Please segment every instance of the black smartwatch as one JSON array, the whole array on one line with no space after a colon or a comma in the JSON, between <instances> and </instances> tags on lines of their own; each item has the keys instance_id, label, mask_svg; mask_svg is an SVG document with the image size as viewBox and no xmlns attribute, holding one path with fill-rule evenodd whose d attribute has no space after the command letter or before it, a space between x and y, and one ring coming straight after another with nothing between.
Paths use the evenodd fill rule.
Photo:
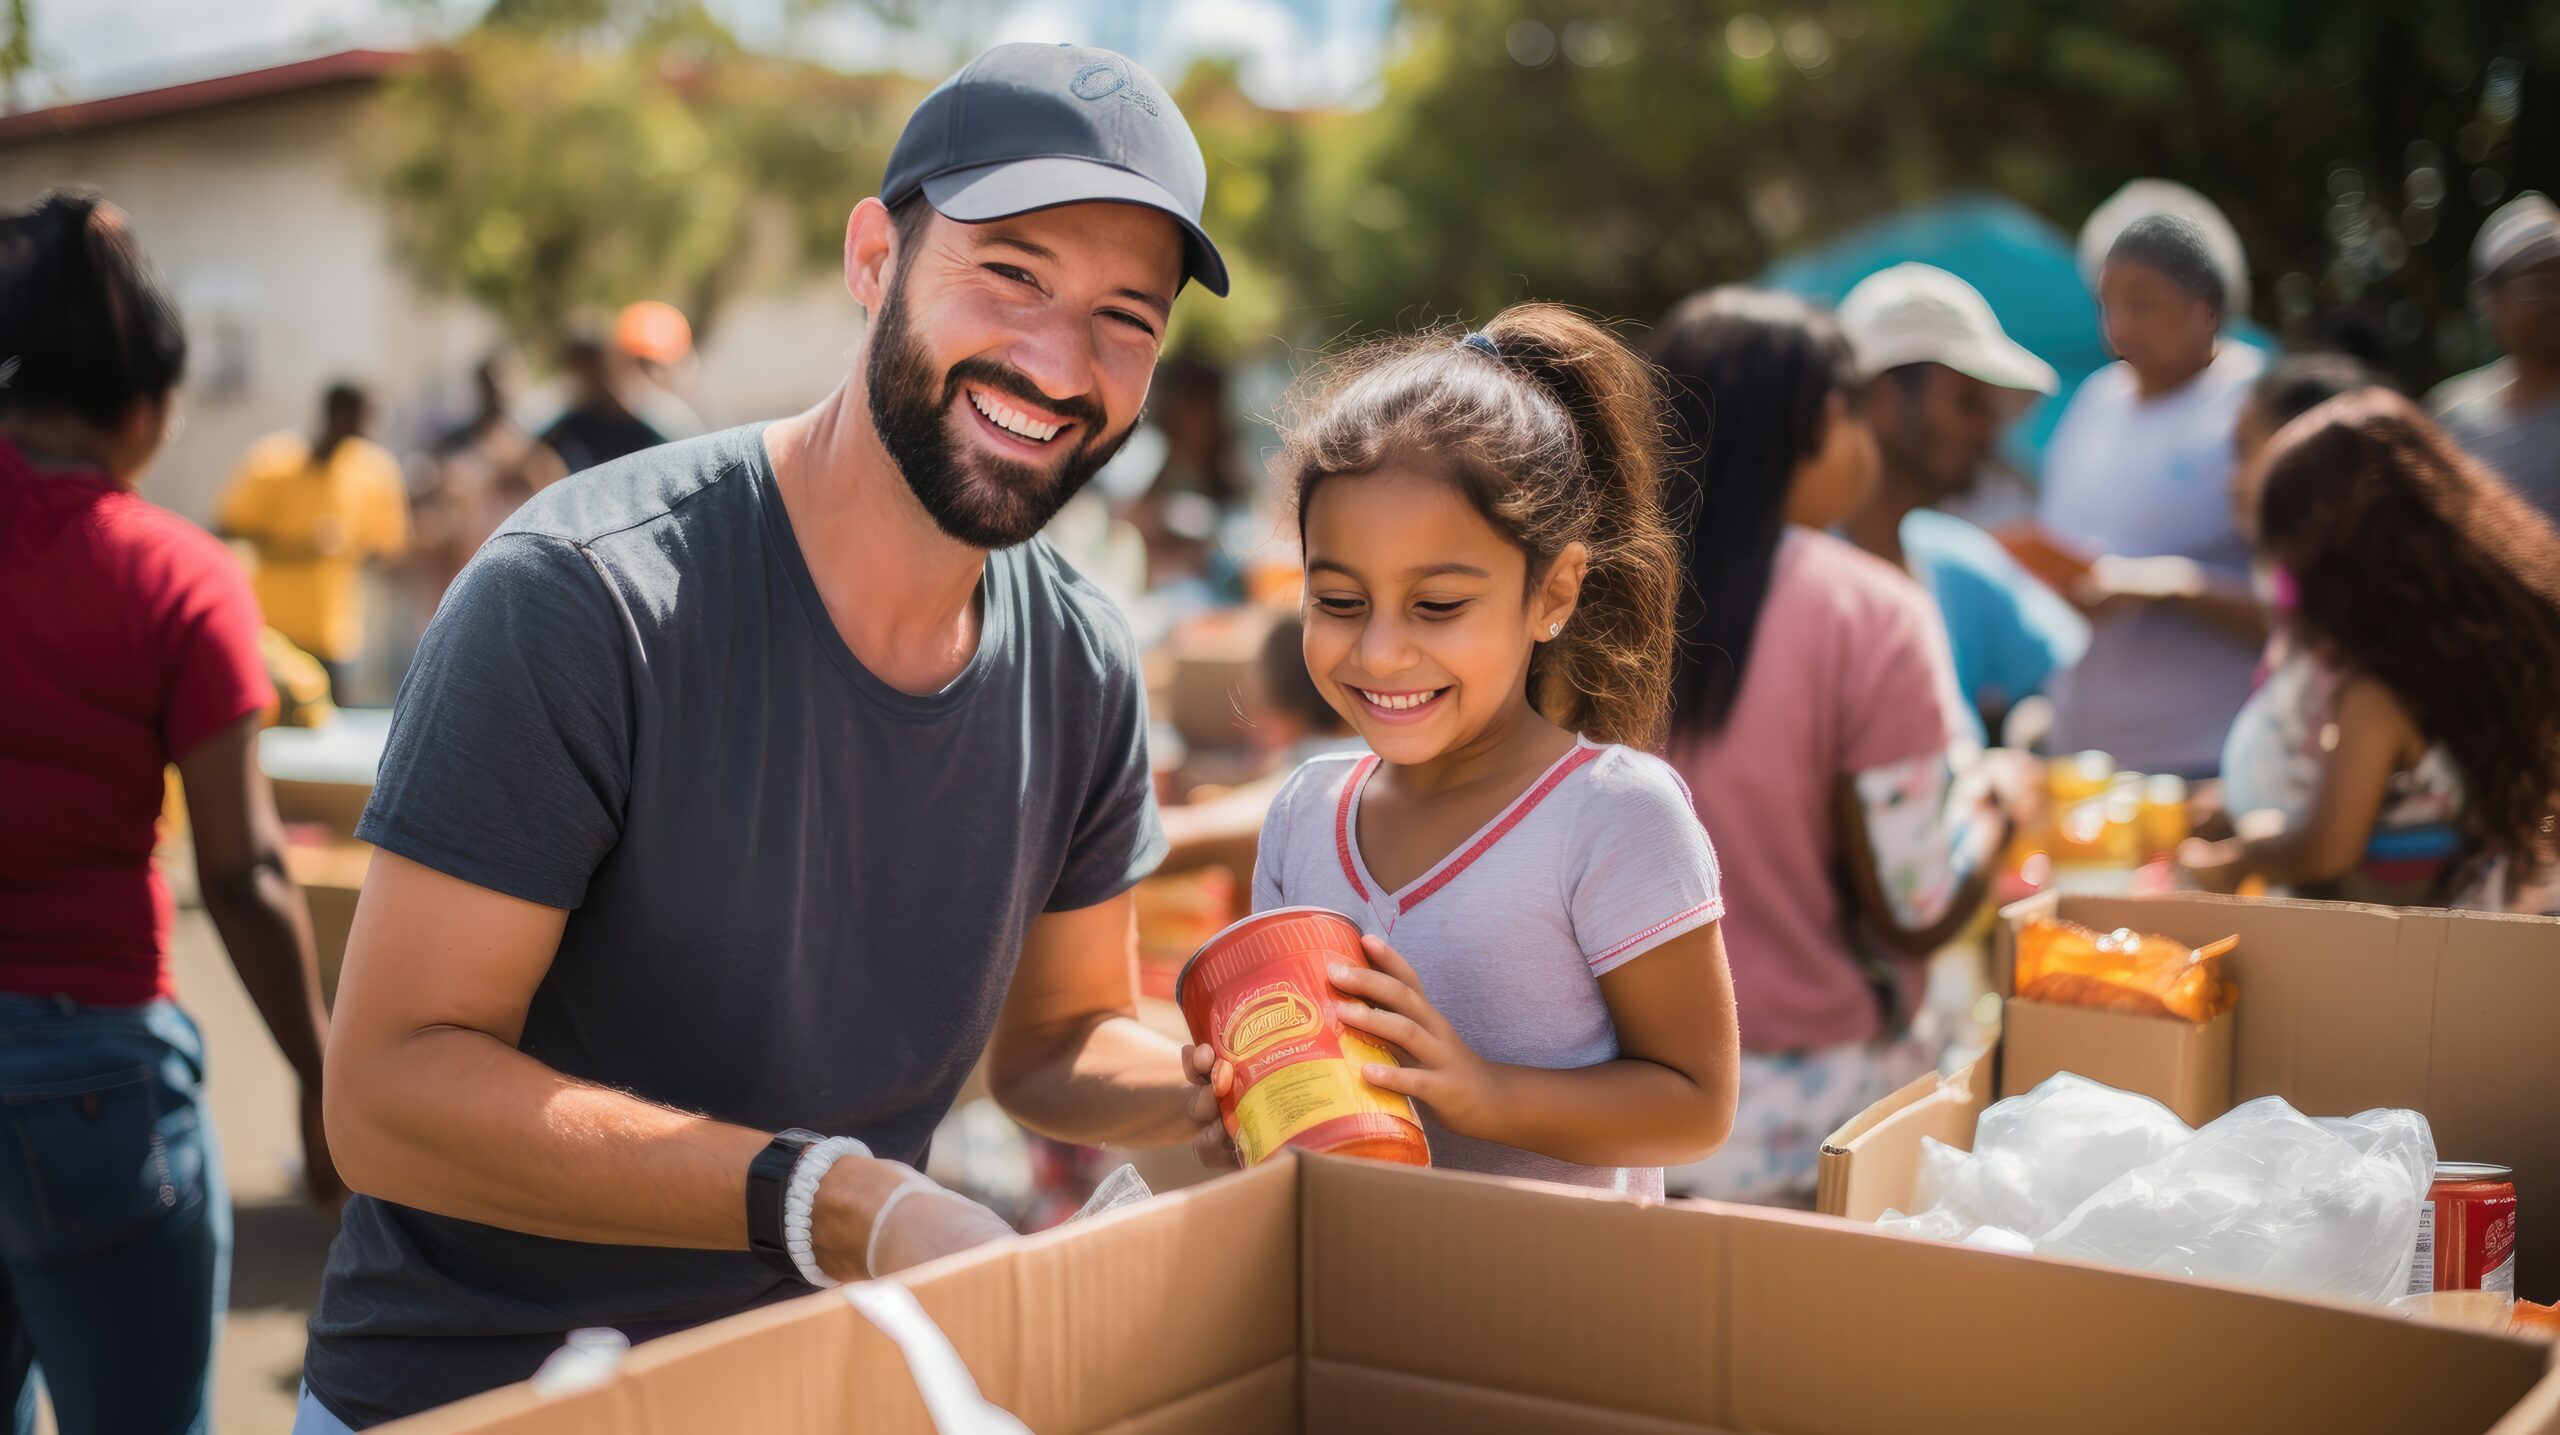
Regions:
<instances>
[{"instance_id":1,"label":"black smartwatch","mask_svg":"<svg viewBox=\"0 0 2560 1435\"><path fill-rule=\"evenodd\" d=\"M779 1132L750 1164L746 1190L746 1216L751 1249L760 1261L786 1276L798 1278L799 1271L784 1241L784 1207L791 1176L802 1152L823 1138L811 1131L795 1128Z\"/></svg>"}]
</instances>

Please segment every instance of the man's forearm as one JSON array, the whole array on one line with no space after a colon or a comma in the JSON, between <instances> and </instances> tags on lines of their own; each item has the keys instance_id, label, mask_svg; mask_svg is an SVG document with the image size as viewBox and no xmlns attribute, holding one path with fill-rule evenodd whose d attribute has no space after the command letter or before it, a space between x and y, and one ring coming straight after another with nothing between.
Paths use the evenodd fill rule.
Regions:
<instances>
[{"instance_id":1,"label":"man's forearm","mask_svg":"<svg viewBox=\"0 0 2560 1435\"><path fill-rule=\"evenodd\" d=\"M1082 1144L1157 1146L1189 1141L1195 1130L1184 1111L1191 1087L1181 1071L1181 1044L1127 1015L1092 1016L1047 1038L1034 1051L994 1054L990 1087L1005 1110L1024 1126L1055 1139Z\"/></svg>"},{"instance_id":2,"label":"man's forearm","mask_svg":"<svg viewBox=\"0 0 2560 1435\"><path fill-rule=\"evenodd\" d=\"M744 1184L747 1167L770 1134L685 1113L567 1077L487 1034L457 1026L422 1030L371 1054L332 1051L326 1094L330 1140L351 1186L373 1196L447 1216L560 1239L701 1249L737 1249L745 1246Z\"/></svg>"},{"instance_id":3,"label":"man's forearm","mask_svg":"<svg viewBox=\"0 0 2560 1435\"><path fill-rule=\"evenodd\" d=\"M306 1087L320 1081L326 1026L306 901L279 860L267 860L235 875L199 874L203 900L239 978L289 1066Z\"/></svg>"}]
</instances>

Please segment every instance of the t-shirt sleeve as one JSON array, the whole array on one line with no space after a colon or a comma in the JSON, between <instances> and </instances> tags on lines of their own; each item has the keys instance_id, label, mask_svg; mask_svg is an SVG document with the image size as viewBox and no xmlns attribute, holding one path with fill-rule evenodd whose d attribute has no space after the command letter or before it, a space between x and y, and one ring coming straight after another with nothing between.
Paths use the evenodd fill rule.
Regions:
<instances>
[{"instance_id":1,"label":"t-shirt sleeve","mask_svg":"<svg viewBox=\"0 0 2560 1435\"><path fill-rule=\"evenodd\" d=\"M1118 896L1156 869L1167 847L1157 808L1147 744L1148 719L1143 688L1133 663L1106 674L1106 681L1119 689L1114 718L1104 724L1097 743L1101 760L1046 910L1059 913L1091 906Z\"/></svg>"},{"instance_id":2,"label":"t-shirt sleeve","mask_svg":"<svg viewBox=\"0 0 2560 1435\"><path fill-rule=\"evenodd\" d=\"M1681 778L1659 758L1623 751L1604 754L1605 768L1592 774L1594 793L1575 820L1567 899L1574 933L1595 975L1606 975L1676 937L1721 919L1724 912L1719 870L1711 844Z\"/></svg>"},{"instance_id":3,"label":"t-shirt sleeve","mask_svg":"<svg viewBox=\"0 0 2560 1435\"><path fill-rule=\"evenodd\" d=\"M1847 665L1834 689L1846 707L1840 728L1841 750L1835 771L1854 773L1923 755L1947 752L1969 727L1960 714L1944 632L1925 595L1913 584L1908 594L1893 593L1878 600L1843 653Z\"/></svg>"},{"instance_id":4,"label":"t-shirt sleeve","mask_svg":"<svg viewBox=\"0 0 2560 1435\"><path fill-rule=\"evenodd\" d=\"M172 567L174 578L159 633L161 670L167 677L161 712L163 750L174 760L246 714L264 709L277 700L260 651L261 611L241 566L228 550L208 538L187 546Z\"/></svg>"},{"instance_id":5,"label":"t-shirt sleeve","mask_svg":"<svg viewBox=\"0 0 2560 1435\"><path fill-rule=\"evenodd\" d=\"M627 622L603 579L577 545L553 537L505 534L486 544L450 588L401 687L373 795L356 835L367 841L475 885L559 909L578 907L594 870L619 839L631 772L631 686Z\"/></svg>"}]
</instances>

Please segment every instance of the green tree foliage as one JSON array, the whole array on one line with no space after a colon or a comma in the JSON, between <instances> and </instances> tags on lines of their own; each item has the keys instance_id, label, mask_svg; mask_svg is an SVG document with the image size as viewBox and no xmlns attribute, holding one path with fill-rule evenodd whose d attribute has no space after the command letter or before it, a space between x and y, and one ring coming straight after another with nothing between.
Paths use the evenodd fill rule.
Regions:
<instances>
[{"instance_id":1,"label":"green tree foliage","mask_svg":"<svg viewBox=\"0 0 2560 1435\"><path fill-rule=\"evenodd\" d=\"M519 339L547 341L578 311L652 296L677 303L701 330L715 323L723 300L763 273L825 264L837 256L849 206L875 186L890 143L923 86L902 77L861 77L746 51L691 0L501 0L476 27L391 82L363 144L367 174L389 203L397 252L432 286L460 290L489 307Z\"/></svg>"},{"instance_id":2,"label":"green tree foliage","mask_svg":"<svg viewBox=\"0 0 2560 1435\"><path fill-rule=\"evenodd\" d=\"M1378 326L1542 296L1647 318L1693 287L1748 277L1776 255L1902 205L1968 189L1998 191L2071 230L2124 180L2154 174L2190 183L2225 206L2252 254L2258 318L2291 331L2342 320L2412 381L2469 358L2474 342L2461 261L2481 217L2520 187L2551 186L2560 163L2560 7L2549 0L2130 0L2102 6L2059 0L1849 0L1778 6L1707 0L1407 0L1402 18L1410 38L1378 108L1350 123L1308 118L1303 187L1248 246L1290 280L1311 328Z\"/></svg>"}]
</instances>

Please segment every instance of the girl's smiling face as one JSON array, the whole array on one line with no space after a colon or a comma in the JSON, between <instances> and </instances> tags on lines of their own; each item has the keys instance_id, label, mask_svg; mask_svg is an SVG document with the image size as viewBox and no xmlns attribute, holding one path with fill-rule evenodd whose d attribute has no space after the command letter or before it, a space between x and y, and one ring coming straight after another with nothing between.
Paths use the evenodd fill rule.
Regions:
<instances>
[{"instance_id":1,"label":"girl's smiling face","mask_svg":"<svg viewBox=\"0 0 2560 1435\"><path fill-rule=\"evenodd\" d=\"M1552 625L1569 622L1587 559L1581 544L1569 545L1530 591L1527 556L1492 526L1450 480L1396 464L1370 473L1329 478L1315 486L1303 514L1307 567L1304 652L1309 673L1326 698L1384 760L1403 766L1421 764L1461 748L1526 711L1528 663Z\"/></svg>"}]
</instances>

